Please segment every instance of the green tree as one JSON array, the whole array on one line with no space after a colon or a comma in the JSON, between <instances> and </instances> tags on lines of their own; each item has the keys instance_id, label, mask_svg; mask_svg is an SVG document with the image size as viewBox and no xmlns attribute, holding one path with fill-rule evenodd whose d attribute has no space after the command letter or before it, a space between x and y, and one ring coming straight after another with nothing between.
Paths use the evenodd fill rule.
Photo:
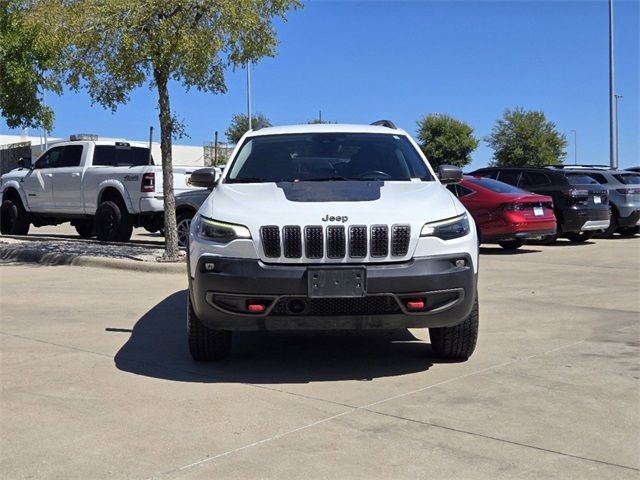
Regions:
<instances>
[{"instance_id":1,"label":"green tree","mask_svg":"<svg viewBox=\"0 0 640 480\"><path fill-rule=\"evenodd\" d=\"M497 121L490 134L484 139L494 151L492 164L499 166L541 166L562 164L566 154L567 139L565 135L558 132L555 123L548 121L543 111L526 111L519 106L512 110L506 109L502 118Z\"/></svg>"},{"instance_id":2,"label":"green tree","mask_svg":"<svg viewBox=\"0 0 640 480\"><path fill-rule=\"evenodd\" d=\"M473 135L473 128L463 122L445 114L430 114L417 121L418 127L417 135L424 153L433 167L444 164L448 164L463 167L472 161L471 154L477 147L479 142Z\"/></svg>"},{"instance_id":3,"label":"green tree","mask_svg":"<svg viewBox=\"0 0 640 480\"><path fill-rule=\"evenodd\" d=\"M237 144L242 136L249 130L248 120L248 116L244 114L237 114L233 115L229 126L225 132L225 134L227 141L233 144ZM269 119L261 113L252 114L252 128L255 130L271 126Z\"/></svg>"},{"instance_id":4,"label":"green tree","mask_svg":"<svg viewBox=\"0 0 640 480\"><path fill-rule=\"evenodd\" d=\"M157 91L158 99L163 175L166 246L163 259L176 260L179 256L176 229L172 163L172 138L183 132L183 126L175 120L170 101L169 87L181 87L216 93L226 93L225 71L229 66L238 67L249 61L256 62L262 57L274 55L277 41L272 19L279 17L285 19L288 9L301 5L297 0L30 0L29 18L47 37L67 42L63 57L67 83L74 89L86 88L92 99L107 108L115 110L119 104L126 103L134 89L147 84Z\"/></svg>"},{"instance_id":5,"label":"green tree","mask_svg":"<svg viewBox=\"0 0 640 480\"><path fill-rule=\"evenodd\" d=\"M0 113L10 128L29 127L51 130L53 122L53 111L44 104L42 94L45 89L58 93L62 90L60 81L50 75L52 69L56 68L60 59L60 45L54 42L40 43L38 32L34 27L26 24L27 16L26 2L18 0L0 0Z\"/></svg>"}]
</instances>

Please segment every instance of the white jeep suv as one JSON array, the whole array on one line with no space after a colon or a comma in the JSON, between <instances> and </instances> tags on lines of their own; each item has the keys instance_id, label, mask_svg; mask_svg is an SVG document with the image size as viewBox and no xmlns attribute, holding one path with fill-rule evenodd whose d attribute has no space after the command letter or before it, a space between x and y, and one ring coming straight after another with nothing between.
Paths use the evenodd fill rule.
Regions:
<instances>
[{"instance_id":1,"label":"white jeep suv","mask_svg":"<svg viewBox=\"0 0 640 480\"><path fill-rule=\"evenodd\" d=\"M239 143L221 176L205 169L192 174L191 185L213 189L193 220L189 234L188 257L189 290L187 327L190 352L196 360L217 360L229 355L232 330L355 330L429 327L432 350L444 358L467 359L475 349L478 330L477 276L478 268L478 242L474 224L467 211L443 184L460 182L463 173L457 167L441 166L436 175L412 137L386 120L370 125L307 125L266 128L246 133Z\"/></svg>"}]
</instances>

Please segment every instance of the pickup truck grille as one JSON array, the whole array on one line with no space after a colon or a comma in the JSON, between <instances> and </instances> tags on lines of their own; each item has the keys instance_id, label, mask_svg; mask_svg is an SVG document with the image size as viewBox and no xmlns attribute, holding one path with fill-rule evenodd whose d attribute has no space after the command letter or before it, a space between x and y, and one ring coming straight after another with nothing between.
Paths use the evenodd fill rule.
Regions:
<instances>
[{"instance_id":1,"label":"pickup truck grille","mask_svg":"<svg viewBox=\"0 0 640 480\"><path fill-rule=\"evenodd\" d=\"M303 257L316 260L326 258L336 260L347 258L360 259L369 256L373 258L382 259L388 257L402 257L407 255L411 236L411 229L409 225L374 225L369 228L362 225L356 225L346 228L340 225L322 226L285 226L281 228L273 225L261 227L260 234L264 255L268 258L281 258L294 259Z\"/></svg>"}]
</instances>

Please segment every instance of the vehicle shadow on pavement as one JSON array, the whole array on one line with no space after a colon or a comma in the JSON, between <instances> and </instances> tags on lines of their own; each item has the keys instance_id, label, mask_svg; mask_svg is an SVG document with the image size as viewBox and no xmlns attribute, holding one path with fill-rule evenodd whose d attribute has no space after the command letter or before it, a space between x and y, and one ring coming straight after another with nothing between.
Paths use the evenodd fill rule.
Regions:
<instances>
[{"instance_id":1,"label":"vehicle shadow on pavement","mask_svg":"<svg viewBox=\"0 0 640 480\"><path fill-rule=\"evenodd\" d=\"M115 365L119 370L145 376L176 381L208 383L301 383L344 380L369 380L374 378L401 375L428 370L438 359L432 356L430 346L419 340L407 330L388 332L355 334L303 333L235 332L231 356L223 362L203 363L193 361L187 349L186 326L186 300L187 290L183 290L170 295L150 310L137 321L128 340L115 355ZM121 334L118 325L108 325L106 334Z\"/></svg>"},{"instance_id":2,"label":"vehicle shadow on pavement","mask_svg":"<svg viewBox=\"0 0 640 480\"><path fill-rule=\"evenodd\" d=\"M516 255L536 253L540 253L542 250L535 250L527 248L521 248L513 250L508 250L501 247L490 247L480 246L479 253L483 255Z\"/></svg>"}]
</instances>

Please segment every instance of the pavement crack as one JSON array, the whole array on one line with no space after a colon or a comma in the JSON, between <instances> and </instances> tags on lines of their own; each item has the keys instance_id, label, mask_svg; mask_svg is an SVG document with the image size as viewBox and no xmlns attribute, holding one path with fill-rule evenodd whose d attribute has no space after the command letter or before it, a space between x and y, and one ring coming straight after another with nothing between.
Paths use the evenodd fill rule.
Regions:
<instances>
[{"instance_id":1,"label":"pavement crack","mask_svg":"<svg viewBox=\"0 0 640 480\"><path fill-rule=\"evenodd\" d=\"M640 468L620 464L577 455L515 441L489 435L457 428L437 424L383 412L366 408L359 409L364 410L368 412L383 416L431 427L437 428L453 432L465 434L495 441L545 452L586 461L634 471L640 471Z\"/></svg>"}]
</instances>

